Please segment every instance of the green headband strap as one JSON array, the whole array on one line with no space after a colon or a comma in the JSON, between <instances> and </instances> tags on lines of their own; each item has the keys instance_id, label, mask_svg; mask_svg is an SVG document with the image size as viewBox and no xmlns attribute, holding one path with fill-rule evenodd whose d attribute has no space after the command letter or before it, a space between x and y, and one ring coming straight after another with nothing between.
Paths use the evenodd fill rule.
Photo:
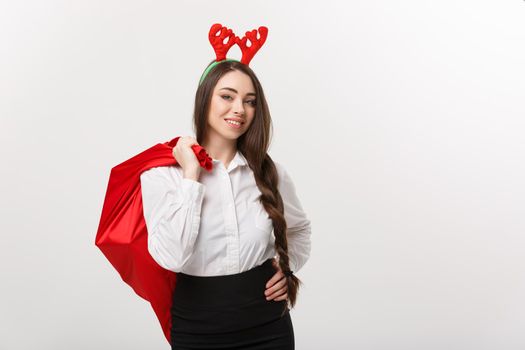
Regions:
<instances>
[{"instance_id":1,"label":"green headband strap","mask_svg":"<svg viewBox=\"0 0 525 350\"><path fill-rule=\"evenodd\" d=\"M217 65L222 62L227 61L234 61L239 62L238 60L229 58L227 58L225 59L220 61L216 61L209 65L203 73L200 79L199 84L200 85L209 72Z\"/></svg>"}]
</instances>

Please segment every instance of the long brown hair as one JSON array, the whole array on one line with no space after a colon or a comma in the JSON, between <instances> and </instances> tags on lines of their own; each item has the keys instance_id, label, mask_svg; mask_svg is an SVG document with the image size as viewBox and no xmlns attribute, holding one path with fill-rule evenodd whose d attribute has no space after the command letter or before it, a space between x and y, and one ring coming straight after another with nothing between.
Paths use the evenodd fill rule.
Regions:
<instances>
[{"instance_id":1,"label":"long brown hair","mask_svg":"<svg viewBox=\"0 0 525 350\"><path fill-rule=\"evenodd\" d=\"M207 128L207 118L213 91L220 78L226 73L235 70L245 73L250 77L255 88L256 98L255 114L252 123L247 131L237 139L237 148L245 157L253 173L258 187L261 193L259 200L273 222L275 241L275 249L279 256L279 266L283 272L290 270L289 264L288 245L286 233L287 229L286 221L284 217L284 209L282 197L278 189L278 175L276 167L272 159L267 153L273 129L271 117L263 89L256 75L250 67L237 61L223 61L215 66L207 75L197 89L195 99L195 106L193 120L197 143L202 143L205 139ZM299 285L303 283L294 275L287 277L288 287L288 300L292 309L296 302ZM285 303L284 313L288 304Z\"/></svg>"}]
</instances>

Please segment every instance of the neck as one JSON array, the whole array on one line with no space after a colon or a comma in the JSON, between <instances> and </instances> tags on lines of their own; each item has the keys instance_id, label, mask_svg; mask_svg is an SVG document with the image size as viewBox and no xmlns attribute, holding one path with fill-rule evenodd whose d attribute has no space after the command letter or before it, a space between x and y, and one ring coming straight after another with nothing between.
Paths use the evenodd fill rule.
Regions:
<instances>
[{"instance_id":1,"label":"neck","mask_svg":"<svg viewBox=\"0 0 525 350\"><path fill-rule=\"evenodd\" d=\"M224 165L227 168L230 162L234 157L237 151L237 139L232 140L217 136L215 137L210 133L204 142L201 143L201 146L205 148L208 153L213 159L220 160Z\"/></svg>"}]
</instances>

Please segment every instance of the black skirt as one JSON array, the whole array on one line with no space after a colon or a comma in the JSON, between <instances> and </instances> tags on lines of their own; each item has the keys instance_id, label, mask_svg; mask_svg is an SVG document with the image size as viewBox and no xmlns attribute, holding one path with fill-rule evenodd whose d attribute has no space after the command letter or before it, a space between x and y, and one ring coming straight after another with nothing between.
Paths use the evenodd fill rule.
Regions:
<instances>
[{"instance_id":1,"label":"black skirt","mask_svg":"<svg viewBox=\"0 0 525 350\"><path fill-rule=\"evenodd\" d=\"M261 265L241 273L221 276L193 276L178 272L171 311L172 320L171 335L171 344L172 350L206 349L287 350L294 350L294 332L287 301L266 300L265 292L266 284L276 271L272 264L272 260L268 259Z\"/></svg>"}]
</instances>

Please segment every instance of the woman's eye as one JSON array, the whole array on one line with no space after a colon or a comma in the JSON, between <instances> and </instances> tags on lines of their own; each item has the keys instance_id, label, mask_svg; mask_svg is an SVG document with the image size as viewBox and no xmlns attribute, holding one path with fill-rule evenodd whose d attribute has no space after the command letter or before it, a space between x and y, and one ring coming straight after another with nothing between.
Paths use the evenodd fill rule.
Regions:
<instances>
[{"instance_id":1,"label":"woman's eye","mask_svg":"<svg viewBox=\"0 0 525 350\"><path fill-rule=\"evenodd\" d=\"M233 98L229 95L221 95L222 99L229 100ZM249 103L251 106L255 106L256 104L256 100L250 100L245 102Z\"/></svg>"}]
</instances>

